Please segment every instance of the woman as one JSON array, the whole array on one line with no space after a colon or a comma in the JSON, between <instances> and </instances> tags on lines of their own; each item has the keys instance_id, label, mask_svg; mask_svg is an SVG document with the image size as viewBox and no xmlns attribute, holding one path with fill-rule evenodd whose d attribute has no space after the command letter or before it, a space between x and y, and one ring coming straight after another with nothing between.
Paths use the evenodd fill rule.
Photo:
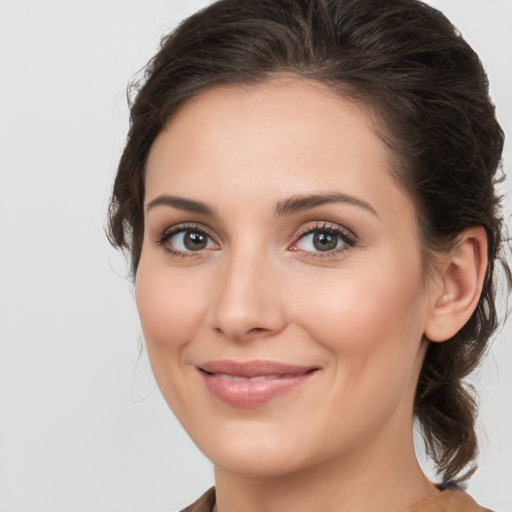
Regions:
<instances>
[{"instance_id":1,"label":"woman","mask_svg":"<svg viewBox=\"0 0 512 512\"><path fill-rule=\"evenodd\" d=\"M495 271L502 240L499 202L493 189L504 137L488 96L488 83L477 56L441 13L415 0L261 0L222 0L186 20L165 41L150 65L131 108L131 127L114 186L110 219L111 239L116 246L130 249L138 308L153 372L166 401L196 444L215 465L215 486L187 511L302 511L484 511L459 486L474 472L477 446L474 428L476 402L462 381L478 364L497 323L494 295ZM420 422L428 450L437 465L442 482L430 483L419 467L413 445L413 417Z\"/></svg>"}]
</instances>

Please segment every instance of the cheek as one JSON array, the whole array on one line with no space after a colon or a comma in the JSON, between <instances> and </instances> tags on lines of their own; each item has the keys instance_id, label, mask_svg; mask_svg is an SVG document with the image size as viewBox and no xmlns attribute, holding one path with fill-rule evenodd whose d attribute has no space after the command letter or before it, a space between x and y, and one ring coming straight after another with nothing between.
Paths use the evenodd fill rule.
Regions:
<instances>
[{"instance_id":1,"label":"cheek","mask_svg":"<svg viewBox=\"0 0 512 512\"><path fill-rule=\"evenodd\" d=\"M183 388L184 376L192 370L186 361L188 343L195 337L204 316L206 297L204 286L200 291L201 279L196 280L183 276L162 265L152 265L142 259L136 277L136 301L149 359L156 382L169 406L179 418L187 418L187 397L190 398L190 392Z\"/></svg>"},{"instance_id":2,"label":"cheek","mask_svg":"<svg viewBox=\"0 0 512 512\"><path fill-rule=\"evenodd\" d=\"M293 300L299 305L293 314L299 321L303 330L326 350L332 363L331 381L325 392L330 404L335 403L337 408L330 407L318 412L323 432L331 430L334 437L340 425L362 438L370 428L376 428L400 406L409 413L422 355L421 342L423 325L422 314L424 302L421 291L421 274L414 268L387 266L388 271L384 273L384 264L377 268L340 273L335 279L307 283L308 294L299 294Z\"/></svg>"},{"instance_id":3,"label":"cheek","mask_svg":"<svg viewBox=\"0 0 512 512\"><path fill-rule=\"evenodd\" d=\"M149 353L156 351L163 352L173 352L187 343L191 338L198 324L199 319L203 317L201 300L205 296L193 285L194 281L190 279L183 279L163 269L153 266L141 264L137 273L136 286L136 301L143 331Z\"/></svg>"},{"instance_id":4,"label":"cheek","mask_svg":"<svg viewBox=\"0 0 512 512\"><path fill-rule=\"evenodd\" d=\"M413 355L417 349L423 332L423 314L424 298L421 288L421 272L416 265L401 264L381 258L378 265L366 265L362 268L346 269L329 279L310 280L304 288L308 290L308 294L296 293L292 300L297 306L295 314L304 329L310 330L314 337L335 355L342 358L349 357L362 362L371 358L388 361L398 358L402 361L407 352Z\"/></svg>"}]
</instances>

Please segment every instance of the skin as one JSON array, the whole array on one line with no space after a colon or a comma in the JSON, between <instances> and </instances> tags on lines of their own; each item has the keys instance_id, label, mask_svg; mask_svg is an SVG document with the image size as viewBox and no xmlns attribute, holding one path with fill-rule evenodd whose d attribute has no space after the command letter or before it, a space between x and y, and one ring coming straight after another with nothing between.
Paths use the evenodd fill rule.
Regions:
<instances>
[{"instance_id":1,"label":"skin","mask_svg":"<svg viewBox=\"0 0 512 512\"><path fill-rule=\"evenodd\" d=\"M400 512L439 492L420 470L414 451L412 432L414 392L426 348L424 336L443 301L443 280L424 276L414 203L390 172L390 151L377 135L368 113L313 82L281 79L256 87L227 87L210 90L184 105L154 142L147 165L145 235L136 281L136 298L151 365L162 394L192 439L215 465L218 512L253 511L379 511ZM253 360L263 359L319 368L304 385L257 407L237 407L220 402L207 389L197 365L213 359ZM312 194L342 194L352 201L333 202L277 216L275 205L292 197ZM320 251L303 231L329 226L350 235L351 243L339 238L335 251ZM182 233L162 241L162 234L183 227L208 234L203 250L189 250L182 244ZM153 202L165 194L207 203L214 215Z\"/></svg>"}]
</instances>

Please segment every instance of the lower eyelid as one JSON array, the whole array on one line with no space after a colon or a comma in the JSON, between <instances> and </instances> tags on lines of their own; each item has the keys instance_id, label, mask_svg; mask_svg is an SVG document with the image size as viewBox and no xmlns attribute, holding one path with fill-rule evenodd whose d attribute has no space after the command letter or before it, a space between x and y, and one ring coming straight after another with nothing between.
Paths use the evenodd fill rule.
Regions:
<instances>
[{"instance_id":1,"label":"lower eyelid","mask_svg":"<svg viewBox=\"0 0 512 512\"><path fill-rule=\"evenodd\" d=\"M330 251L323 252L321 251L301 251L300 258L304 259L316 261L327 261L339 259L343 254L347 252L350 248L349 246L344 246L337 249Z\"/></svg>"}]
</instances>

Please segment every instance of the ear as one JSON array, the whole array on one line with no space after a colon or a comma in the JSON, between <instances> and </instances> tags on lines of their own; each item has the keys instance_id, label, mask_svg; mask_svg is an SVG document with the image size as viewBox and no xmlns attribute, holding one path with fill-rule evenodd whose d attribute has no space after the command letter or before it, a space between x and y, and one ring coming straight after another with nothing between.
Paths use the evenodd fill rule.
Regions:
<instances>
[{"instance_id":1,"label":"ear","mask_svg":"<svg viewBox=\"0 0 512 512\"><path fill-rule=\"evenodd\" d=\"M487 236L483 227L472 227L463 232L454 248L447 254L442 256L435 269L437 274L436 285L432 287L431 308L425 327L425 335L430 341L441 342L449 339L457 333L469 319L477 306L481 293L487 265Z\"/></svg>"}]
</instances>

